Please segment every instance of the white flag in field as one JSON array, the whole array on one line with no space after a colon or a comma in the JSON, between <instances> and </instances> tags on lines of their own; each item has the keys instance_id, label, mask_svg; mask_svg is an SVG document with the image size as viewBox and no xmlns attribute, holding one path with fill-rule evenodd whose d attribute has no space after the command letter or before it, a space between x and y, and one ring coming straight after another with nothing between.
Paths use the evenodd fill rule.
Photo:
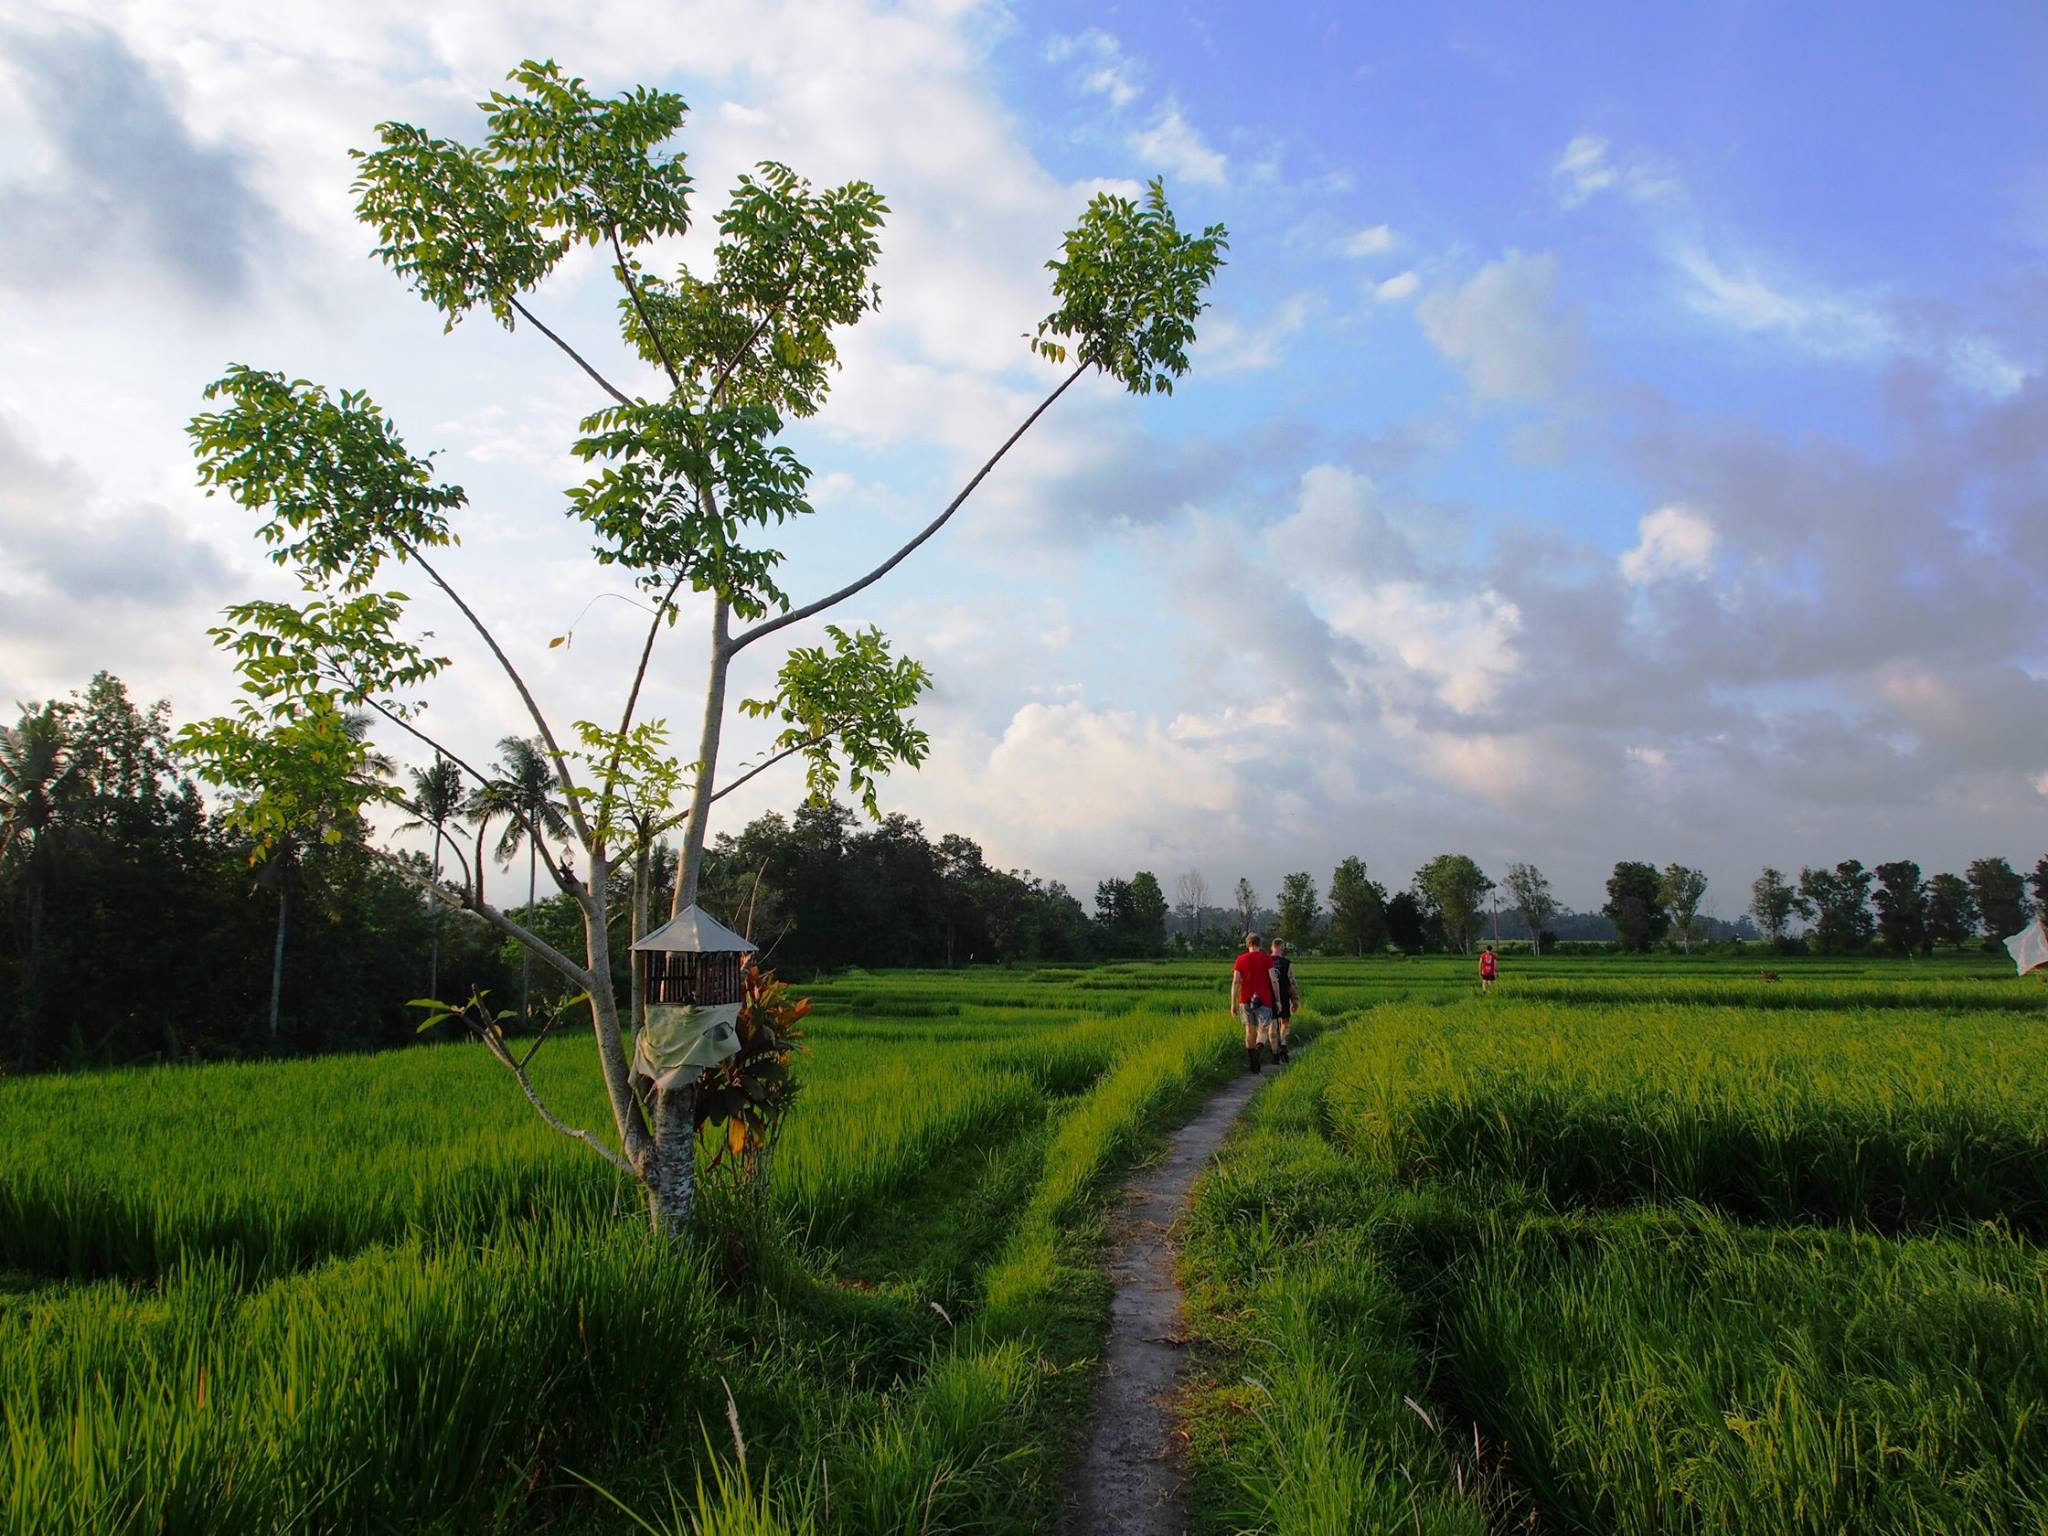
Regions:
<instances>
[{"instance_id":1,"label":"white flag in field","mask_svg":"<svg viewBox=\"0 0 2048 1536\"><path fill-rule=\"evenodd\" d=\"M2011 955L2019 973L2023 975L2037 967L2048 966L2048 933L2039 922L2034 922L2020 933L2005 938L2003 942Z\"/></svg>"}]
</instances>

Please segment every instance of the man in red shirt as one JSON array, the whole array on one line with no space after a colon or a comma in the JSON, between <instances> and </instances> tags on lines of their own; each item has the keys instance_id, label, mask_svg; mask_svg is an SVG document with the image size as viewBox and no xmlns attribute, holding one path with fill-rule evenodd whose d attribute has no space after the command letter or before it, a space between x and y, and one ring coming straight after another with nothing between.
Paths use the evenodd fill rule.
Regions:
<instances>
[{"instance_id":1,"label":"man in red shirt","mask_svg":"<svg viewBox=\"0 0 2048 1536\"><path fill-rule=\"evenodd\" d=\"M1479 958L1479 973L1483 993L1491 992L1497 973L1497 962L1495 954L1490 945L1483 948Z\"/></svg>"},{"instance_id":2,"label":"man in red shirt","mask_svg":"<svg viewBox=\"0 0 2048 1536\"><path fill-rule=\"evenodd\" d=\"M1254 932L1246 935L1246 949L1234 961L1230 998L1233 1012L1241 1012L1244 1025L1248 1072L1256 1073L1262 1070L1261 1047L1269 1038L1276 1004L1270 955L1266 952L1264 936Z\"/></svg>"}]
</instances>

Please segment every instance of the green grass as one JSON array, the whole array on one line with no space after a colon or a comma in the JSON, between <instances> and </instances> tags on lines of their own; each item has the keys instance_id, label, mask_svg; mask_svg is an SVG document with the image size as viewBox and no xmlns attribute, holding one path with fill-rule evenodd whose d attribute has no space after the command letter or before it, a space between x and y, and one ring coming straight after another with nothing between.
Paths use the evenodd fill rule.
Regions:
<instances>
[{"instance_id":1,"label":"green grass","mask_svg":"<svg viewBox=\"0 0 2048 1536\"><path fill-rule=\"evenodd\" d=\"M2037 1242L2048 1200L2048 1024L2036 989L1964 963L1951 981L1900 983L1897 965L1784 967L1768 1006L1749 1006L1709 963L1629 964L1590 978L1565 965L1452 1005L1384 1007L1364 1013L1259 1103L1198 1195L1184 1258L1201 1344L1190 1418L1199 1520L1208 1531L1571 1530L1610 1532L2041 1532L2048 1520L2048 1253Z\"/></svg>"},{"instance_id":2,"label":"green grass","mask_svg":"<svg viewBox=\"0 0 2048 1536\"><path fill-rule=\"evenodd\" d=\"M1575 1528L1632 1533L1735 1531L1988 1533L2042 1531L2048 1518L2048 1254L1990 1233L1894 1240L1828 1229L1744 1227L1703 1212L1540 1220L1474 1250L1445 1285L1442 1338L1460 1405L1518 1450L1517 1469L1544 1510Z\"/></svg>"},{"instance_id":3,"label":"green grass","mask_svg":"<svg viewBox=\"0 0 2048 1536\"><path fill-rule=\"evenodd\" d=\"M1056 1495L1105 1315L1088 1236L1113 1174L1194 1101L1230 1032L1223 1010L1074 990L1006 1009L1020 982L999 976L877 983L877 991L952 991L961 1008L822 1010L798 1070L804 1088L777 1153L769 1210L736 1209L713 1181L704 1240L682 1254L649 1238L633 1195L603 1163L542 1127L482 1053L454 1046L316 1061L0 1082L0 1121L10 1152L0 1176L1 1533L616 1530L616 1498L657 1527L838 1532L1032 1529ZM563 1038L539 1057L540 1091L572 1122L605 1124L589 1042Z\"/></svg>"},{"instance_id":4,"label":"green grass","mask_svg":"<svg viewBox=\"0 0 2048 1536\"><path fill-rule=\"evenodd\" d=\"M1210 1528L1335 1536L1339 1533L1420 1530L1432 1536L1481 1536L1490 1529L1481 1500L1460 1496L1458 1449L1413 1408L1430 1397L1432 1374L1427 1355L1410 1334L1410 1303L1371 1237L1377 1211L1393 1192L1316 1129L1330 1076L1348 1040L1341 1034L1300 1061L1253 1102L1221 1165L1198 1185L1184 1240L1183 1265L1191 1326L1201 1345L1186 1400L1195 1506Z\"/></svg>"},{"instance_id":5,"label":"green grass","mask_svg":"<svg viewBox=\"0 0 2048 1536\"><path fill-rule=\"evenodd\" d=\"M710 1186L704 1236L687 1252L648 1239L634 1194L601 1162L544 1128L480 1052L446 1045L364 1057L0 1081L0 1535L238 1532L1028 1532L1049 1526L1088 1407L1109 1295L1098 1266L1102 1208L1128 1169L1238 1067L1220 965L846 976L823 982L767 1209ZM1741 957L1510 959L1497 994L1478 999L1469 960L1307 960L1308 1019L1343 1025L1260 1093L1219 1169L1199 1185L1183 1251L1199 1345L1188 1419L1198 1518L1208 1531L1920 1531L2048 1530L2048 1264L2048 994L1979 963L1779 962L1775 984ZM572 1123L608 1123L588 1041L563 1037L538 1058L540 1089Z\"/></svg>"},{"instance_id":6,"label":"green grass","mask_svg":"<svg viewBox=\"0 0 2048 1536\"><path fill-rule=\"evenodd\" d=\"M1947 1221L1994 1221L2035 1232L2048 1222L2048 1019L1999 1010L1934 1012L1853 1008L1761 1017L1739 1009L1682 1002L1607 1011L1492 997L1483 1006L1385 1011L1364 1024L1355 1067L1331 1088L1332 1128L1356 1154L1406 1182L1455 1174L1529 1182L1557 1204L1616 1204L1648 1199L1694 1199L1756 1221L1814 1220L1901 1229Z\"/></svg>"},{"instance_id":7,"label":"green grass","mask_svg":"<svg viewBox=\"0 0 2048 1536\"><path fill-rule=\"evenodd\" d=\"M11 1150L0 1176L0 1264L53 1276L157 1277L188 1255L222 1255L251 1275L277 1275L417 1232L440 1242L468 1242L541 1213L604 1221L635 1198L609 1167L544 1127L480 1048L453 1045L308 1063L230 1064L0 1083L0 1129ZM1044 1097L1076 1093L1103 1071L1122 1036L1119 1021L1033 1015L1023 1024L944 1037L871 1035L823 1021L797 1069L806 1099L777 1154L776 1189L781 1208L820 1239L971 1132L1001 1134L1039 1115ZM609 1119L590 1039L550 1041L534 1064L538 1091L570 1123L608 1133Z\"/></svg>"}]
</instances>

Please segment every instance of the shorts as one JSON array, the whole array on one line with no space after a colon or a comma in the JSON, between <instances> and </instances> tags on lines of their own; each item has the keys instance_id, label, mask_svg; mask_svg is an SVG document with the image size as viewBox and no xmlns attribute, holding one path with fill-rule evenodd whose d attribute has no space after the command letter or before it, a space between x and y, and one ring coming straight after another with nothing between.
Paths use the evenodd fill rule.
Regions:
<instances>
[{"instance_id":1,"label":"shorts","mask_svg":"<svg viewBox=\"0 0 2048 1536\"><path fill-rule=\"evenodd\" d=\"M1276 1008L1274 1015L1275 1019L1280 1022L1288 1022L1291 1018L1292 1008L1284 1003Z\"/></svg>"},{"instance_id":2,"label":"shorts","mask_svg":"<svg viewBox=\"0 0 2048 1536\"><path fill-rule=\"evenodd\" d=\"M1241 1005L1242 1021L1247 1028L1261 1028L1271 1023L1275 1016L1274 1011L1270 1005L1252 1000Z\"/></svg>"}]
</instances>

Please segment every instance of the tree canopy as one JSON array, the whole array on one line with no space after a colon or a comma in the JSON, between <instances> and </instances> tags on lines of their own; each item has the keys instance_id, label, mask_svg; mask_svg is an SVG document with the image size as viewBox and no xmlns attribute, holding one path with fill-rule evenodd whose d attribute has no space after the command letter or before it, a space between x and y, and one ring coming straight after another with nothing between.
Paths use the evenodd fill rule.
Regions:
<instances>
[{"instance_id":1,"label":"tree canopy","mask_svg":"<svg viewBox=\"0 0 2048 1536\"><path fill-rule=\"evenodd\" d=\"M696 1082L675 1081L644 1097L631 1086L612 966L614 916L607 899L615 861L644 873L650 833L681 826L670 912L698 898L713 802L779 761L801 758L811 802L824 805L843 783L874 817L880 778L923 761L930 743L910 714L931 677L873 629L824 624L820 641L793 644L761 696L729 701L726 682L737 654L864 591L937 533L1029 428L1091 368L1138 394L1172 392L1226 244L1223 227L1181 231L1157 180L1138 198L1098 193L1048 261L1054 307L1030 336L1030 351L1065 368L1060 380L929 524L888 558L831 593L800 603L781 586L781 529L811 513L808 469L781 438L787 423L821 410L838 362L839 335L873 309L884 199L864 181L818 190L787 166L765 161L740 176L717 215L709 258L660 274L649 263L692 226L697 187L672 142L687 111L676 93L642 87L604 98L554 63L527 60L482 104L482 139L470 145L388 121L356 156L356 215L373 233L373 252L451 328L477 311L555 345L598 395L567 449L588 471L562 498L600 565L635 583L652 613L643 644L622 662L618 720L552 718L519 663L546 636L496 633L459 589L458 523L470 496L412 448L369 395L238 362L212 384L190 429L202 484L250 510L272 559L295 575L302 600L237 602L212 634L235 661L243 695L232 713L187 727L179 742L203 778L229 792L234 824L264 856L311 839L334 844L376 804L422 810L376 769L378 749L349 724L363 713L487 786L475 754L432 733L422 710L451 663L414 624L395 573L416 573L475 634L511 687L554 788L545 801L520 796L502 812L581 919L581 940L544 934L484 898L481 865L421 882L480 916L587 997L614 1134L609 1142L551 1116L518 1066L506 1063L545 1118L643 1182L658 1226L678 1227L693 1203ZM665 722L639 714L661 637L679 621L684 590L709 599L705 712L695 753L672 752ZM610 270L629 375L550 328L533 307L549 272L578 247L599 251ZM720 779L720 739L732 708L779 727L764 760ZM635 885L630 924L647 918L645 885Z\"/></svg>"}]
</instances>

